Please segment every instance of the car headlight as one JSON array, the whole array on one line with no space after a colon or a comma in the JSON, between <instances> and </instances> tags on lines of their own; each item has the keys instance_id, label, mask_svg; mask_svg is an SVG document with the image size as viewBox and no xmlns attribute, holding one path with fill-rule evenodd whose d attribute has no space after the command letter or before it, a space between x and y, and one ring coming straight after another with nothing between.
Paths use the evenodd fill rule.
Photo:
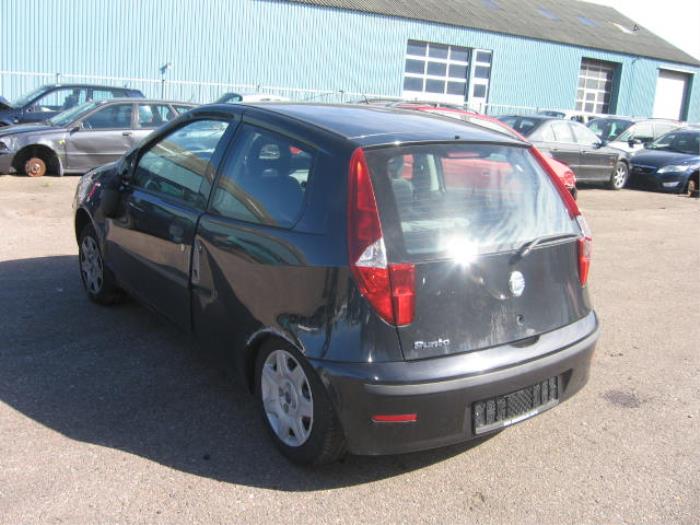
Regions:
<instances>
[{"instance_id":1,"label":"car headlight","mask_svg":"<svg viewBox=\"0 0 700 525\"><path fill-rule=\"evenodd\" d=\"M77 199L79 203L84 201L91 186L94 173L94 171L90 171L82 176L78 184L76 192L77 194Z\"/></svg>"},{"instance_id":2,"label":"car headlight","mask_svg":"<svg viewBox=\"0 0 700 525\"><path fill-rule=\"evenodd\" d=\"M660 174L669 173L681 173L687 171L690 167L687 165L665 165L656 172Z\"/></svg>"}]
</instances>

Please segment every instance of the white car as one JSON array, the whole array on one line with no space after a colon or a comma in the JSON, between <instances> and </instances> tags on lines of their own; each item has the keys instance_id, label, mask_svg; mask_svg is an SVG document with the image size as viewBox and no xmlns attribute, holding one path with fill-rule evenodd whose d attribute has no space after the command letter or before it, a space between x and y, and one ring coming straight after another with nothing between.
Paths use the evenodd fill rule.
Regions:
<instances>
[{"instance_id":1,"label":"white car","mask_svg":"<svg viewBox=\"0 0 700 525\"><path fill-rule=\"evenodd\" d=\"M618 117L597 118L588 123L588 127L608 146L629 153L634 153L643 149L645 144L649 144L661 136L683 125L677 121L661 119L649 119Z\"/></svg>"}]
</instances>

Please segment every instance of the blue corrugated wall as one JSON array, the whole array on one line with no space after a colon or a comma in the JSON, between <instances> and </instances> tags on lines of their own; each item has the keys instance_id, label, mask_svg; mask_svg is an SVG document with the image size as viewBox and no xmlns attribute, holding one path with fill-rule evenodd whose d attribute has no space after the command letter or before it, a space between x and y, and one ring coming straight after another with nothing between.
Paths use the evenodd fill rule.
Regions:
<instances>
[{"instance_id":1,"label":"blue corrugated wall","mask_svg":"<svg viewBox=\"0 0 700 525\"><path fill-rule=\"evenodd\" d=\"M0 0L0 70L11 70L130 77L158 78L158 67L167 62L174 63L169 79L242 83L401 95L406 40L413 39L494 50L489 103L540 107L573 108L581 58L585 57L621 63L618 114L651 115L659 67L689 71L694 77L690 95L689 120L700 121L700 69L641 58L461 28L270 0ZM6 98L17 96L15 83L5 81L2 85Z\"/></svg>"}]
</instances>

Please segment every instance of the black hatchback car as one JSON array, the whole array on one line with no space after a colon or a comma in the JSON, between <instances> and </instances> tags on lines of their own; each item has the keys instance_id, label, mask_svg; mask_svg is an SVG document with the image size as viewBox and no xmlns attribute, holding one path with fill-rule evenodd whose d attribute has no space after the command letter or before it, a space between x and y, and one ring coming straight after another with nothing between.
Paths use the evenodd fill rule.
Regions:
<instances>
[{"instance_id":1,"label":"black hatchback car","mask_svg":"<svg viewBox=\"0 0 700 525\"><path fill-rule=\"evenodd\" d=\"M262 418L276 444L288 458L301 463L324 463L346 452L375 455L427 449L486 435L549 409L573 395L586 383L599 327L587 290L591 236L571 196L535 150L513 137L471 124L408 111L362 106L269 104L203 106L178 117L116 163L87 173L79 183L74 204L81 279L90 299L108 305L127 292L199 338L202 348L232 364L259 401Z\"/></svg>"}]
</instances>

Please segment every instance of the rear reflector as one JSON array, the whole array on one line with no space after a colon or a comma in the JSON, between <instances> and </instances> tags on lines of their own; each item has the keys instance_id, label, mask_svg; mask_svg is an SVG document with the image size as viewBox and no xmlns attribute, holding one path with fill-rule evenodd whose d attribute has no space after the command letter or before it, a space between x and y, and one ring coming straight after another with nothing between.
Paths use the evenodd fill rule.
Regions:
<instances>
[{"instance_id":1,"label":"rear reflector","mask_svg":"<svg viewBox=\"0 0 700 525\"><path fill-rule=\"evenodd\" d=\"M388 323L399 326L407 325L413 323L415 308L415 266L409 263L388 264L386 250L376 200L368 166L362 148L354 150L350 163L348 186L348 245L349 265L361 294L371 305L380 317Z\"/></svg>"},{"instance_id":2,"label":"rear reflector","mask_svg":"<svg viewBox=\"0 0 700 525\"><path fill-rule=\"evenodd\" d=\"M372 421L376 423L400 423L417 422L417 414L412 414L385 415L375 415L371 417Z\"/></svg>"}]
</instances>

